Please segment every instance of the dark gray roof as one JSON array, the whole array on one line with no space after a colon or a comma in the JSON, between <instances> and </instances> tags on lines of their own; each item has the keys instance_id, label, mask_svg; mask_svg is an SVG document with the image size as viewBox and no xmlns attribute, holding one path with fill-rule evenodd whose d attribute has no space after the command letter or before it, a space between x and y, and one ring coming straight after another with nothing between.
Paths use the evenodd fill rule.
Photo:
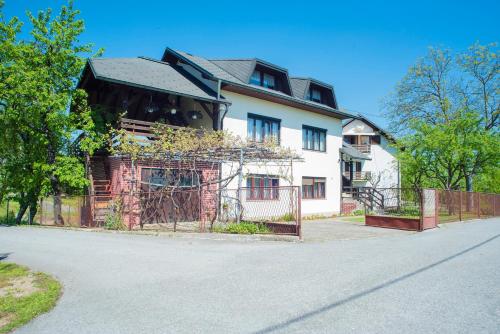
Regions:
<instances>
[{"instance_id":1,"label":"dark gray roof","mask_svg":"<svg viewBox=\"0 0 500 334\"><path fill-rule=\"evenodd\" d=\"M244 82L230 74L219 66L212 62L206 59L181 51L177 50L173 50L167 49L167 51L172 51L176 53L188 61L196 65L199 69L204 71L208 74L214 77L225 81L243 84Z\"/></svg>"},{"instance_id":2,"label":"dark gray roof","mask_svg":"<svg viewBox=\"0 0 500 334\"><path fill-rule=\"evenodd\" d=\"M303 99L305 99L306 95L306 92L309 86L309 80L301 78L290 78L290 81L292 89L294 96Z\"/></svg>"},{"instance_id":3,"label":"dark gray roof","mask_svg":"<svg viewBox=\"0 0 500 334\"><path fill-rule=\"evenodd\" d=\"M293 97L285 93L259 86L249 84L248 81L242 80L236 76L243 77L237 73L236 69L233 70L233 74L224 69L228 67L227 63L230 61L237 61L235 60L215 60L213 61L181 51L167 48L162 59L166 59L166 55L171 54L190 63L203 73L208 76L214 79L218 79L226 83L246 88L255 91L259 91L274 96L280 97L287 100L312 107L318 108L331 113L337 117L348 118L355 116L353 114L335 109L323 104L312 101L306 100L302 97L296 96L293 92ZM277 66L258 59L245 59L241 62L251 62L249 61L261 62L270 66ZM243 71L243 67L249 64L244 65L240 64L237 69ZM279 68L278 69L286 71L286 70ZM225 61L225 65L221 63Z\"/></svg>"},{"instance_id":4,"label":"dark gray roof","mask_svg":"<svg viewBox=\"0 0 500 334\"><path fill-rule=\"evenodd\" d=\"M307 78L291 77L290 80L292 87L293 92L294 90L294 96L308 101L307 94L312 84L322 88L329 93L325 100L329 102L323 103L331 107L338 107L334 90L333 86L315 79L311 78Z\"/></svg>"},{"instance_id":5,"label":"dark gray roof","mask_svg":"<svg viewBox=\"0 0 500 334\"><path fill-rule=\"evenodd\" d=\"M192 79L188 73L184 73L181 69L174 67L167 63L155 60L144 58L94 58L89 60L90 67L96 79L129 85L137 87L151 89L168 93L172 93L198 99L212 101L216 100L216 93L204 85L198 84Z\"/></svg>"},{"instance_id":6,"label":"dark gray roof","mask_svg":"<svg viewBox=\"0 0 500 334\"><path fill-rule=\"evenodd\" d=\"M339 152L341 152L349 156L354 159L361 160L370 160L372 159L368 156L360 152L350 145L346 143L343 143L343 145Z\"/></svg>"},{"instance_id":7,"label":"dark gray roof","mask_svg":"<svg viewBox=\"0 0 500 334\"><path fill-rule=\"evenodd\" d=\"M233 76L237 78L242 82L247 83L254 69L256 64L255 60L211 60L211 62L215 64Z\"/></svg>"}]
</instances>

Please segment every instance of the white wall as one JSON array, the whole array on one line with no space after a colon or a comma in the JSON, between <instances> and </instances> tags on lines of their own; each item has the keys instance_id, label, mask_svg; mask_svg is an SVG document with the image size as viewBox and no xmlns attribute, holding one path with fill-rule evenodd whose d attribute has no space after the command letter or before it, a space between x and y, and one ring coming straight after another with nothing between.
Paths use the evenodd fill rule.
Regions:
<instances>
[{"instance_id":1,"label":"white wall","mask_svg":"<svg viewBox=\"0 0 500 334\"><path fill-rule=\"evenodd\" d=\"M238 94L224 90L223 95L232 102L228 112L223 122L224 129L246 139L247 131L247 119L248 113L276 118L281 120L281 131L280 135L281 145L293 149L304 158L304 162L295 162L293 166L293 185L301 186L302 176L321 177L326 177L326 199L302 199L302 216L339 214L340 208L340 192L341 186L339 153L342 143L342 127L341 120L333 117L317 114L307 111ZM319 152L302 150L302 125L307 125L327 130L326 152ZM272 168L264 168L257 166L250 166L243 173L248 174L272 174L277 170ZM280 186L290 185L283 178L280 182ZM237 188L237 180L234 180L229 188ZM246 185L245 179L242 186Z\"/></svg>"},{"instance_id":2,"label":"white wall","mask_svg":"<svg viewBox=\"0 0 500 334\"><path fill-rule=\"evenodd\" d=\"M355 120L347 124L343 129L343 135L374 135L375 133L374 129L369 126L369 125L365 123L360 120Z\"/></svg>"},{"instance_id":3,"label":"white wall","mask_svg":"<svg viewBox=\"0 0 500 334\"><path fill-rule=\"evenodd\" d=\"M390 146L390 142L381 134L381 145L373 144L371 146L371 156L372 160L365 161L364 168L368 171L381 175L381 180L377 186L377 188L391 188L398 187L398 179L399 175L398 170L397 161L395 157L396 149Z\"/></svg>"},{"instance_id":4,"label":"white wall","mask_svg":"<svg viewBox=\"0 0 500 334\"><path fill-rule=\"evenodd\" d=\"M396 153L396 149L390 145L390 143L384 135L380 135L381 139L381 144L372 144L370 156L372 160L366 160L362 162L362 171L369 171L376 175L381 175L381 181L378 183L377 188L383 188L398 187L398 178L399 176L397 162L395 155ZM361 120L355 120L347 124L343 129L343 135L377 135L380 133ZM369 182L363 181L353 181L353 186L370 186Z\"/></svg>"}]
</instances>

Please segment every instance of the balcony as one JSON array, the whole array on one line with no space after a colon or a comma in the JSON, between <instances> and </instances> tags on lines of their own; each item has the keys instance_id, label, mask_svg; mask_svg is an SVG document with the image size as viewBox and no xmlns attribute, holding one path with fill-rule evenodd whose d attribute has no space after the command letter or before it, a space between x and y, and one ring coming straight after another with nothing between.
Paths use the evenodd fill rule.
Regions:
<instances>
[{"instance_id":1,"label":"balcony","mask_svg":"<svg viewBox=\"0 0 500 334\"><path fill-rule=\"evenodd\" d=\"M352 181L364 181L368 180L371 176L371 172L369 171L356 171L354 172L353 173L353 177ZM345 176L348 180L350 177L350 172L348 171L344 171L344 178Z\"/></svg>"},{"instance_id":2,"label":"balcony","mask_svg":"<svg viewBox=\"0 0 500 334\"><path fill-rule=\"evenodd\" d=\"M158 137L154 134L154 126L158 123L153 122L149 122L145 121L122 118L119 124L119 128L124 130L131 135L140 136L146 137L150 139L154 139ZM165 125L168 127L174 129L181 129L184 127L169 125Z\"/></svg>"},{"instance_id":3,"label":"balcony","mask_svg":"<svg viewBox=\"0 0 500 334\"><path fill-rule=\"evenodd\" d=\"M351 146L357 150L362 153L368 154L371 153L371 145L369 144L351 144Z\"/></svg>"}]
</instances>

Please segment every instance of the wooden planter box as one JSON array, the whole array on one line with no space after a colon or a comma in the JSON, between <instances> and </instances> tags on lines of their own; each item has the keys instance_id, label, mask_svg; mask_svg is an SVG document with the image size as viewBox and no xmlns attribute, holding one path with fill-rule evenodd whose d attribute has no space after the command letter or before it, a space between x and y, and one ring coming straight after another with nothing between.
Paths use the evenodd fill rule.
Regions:
<instances>
[{"instance_id":1,"label":"wooden planter box","mask_svg":"<svg viewBox=\"0 0 500 334\"><path fill-rule=\"evenodd\" d=\"M395 217L389 216L377 216L365 215L365 225L369 226L389 228L405 230L418 231L420 230L419 225L420 227L420 219L418 218Z\"/></svg>"}]
</instances>

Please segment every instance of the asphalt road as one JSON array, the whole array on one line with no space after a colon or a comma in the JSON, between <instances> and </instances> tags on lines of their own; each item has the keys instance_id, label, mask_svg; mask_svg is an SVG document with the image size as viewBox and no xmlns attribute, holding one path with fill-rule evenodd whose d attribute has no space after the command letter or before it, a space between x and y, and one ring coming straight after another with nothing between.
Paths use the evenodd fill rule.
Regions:
<instances>
[{"instance_id":1,"label":"asphalt road","mask_svg":"<svg viewBox=\"0 0 500 334\"><path fill-rule=\"evenodd\" d=\"M389 237L301 244L277 242L237 242L206 240L195 240L33 228L0 228L0 253L10 253L6 260L26 265L52 274L63 282L64 293L55 309L21 328L17 333L303 333L500 333L500 218L483 221L450 224L445 227L421 233L396 235Z\"/></svg>"}]
</instances>

